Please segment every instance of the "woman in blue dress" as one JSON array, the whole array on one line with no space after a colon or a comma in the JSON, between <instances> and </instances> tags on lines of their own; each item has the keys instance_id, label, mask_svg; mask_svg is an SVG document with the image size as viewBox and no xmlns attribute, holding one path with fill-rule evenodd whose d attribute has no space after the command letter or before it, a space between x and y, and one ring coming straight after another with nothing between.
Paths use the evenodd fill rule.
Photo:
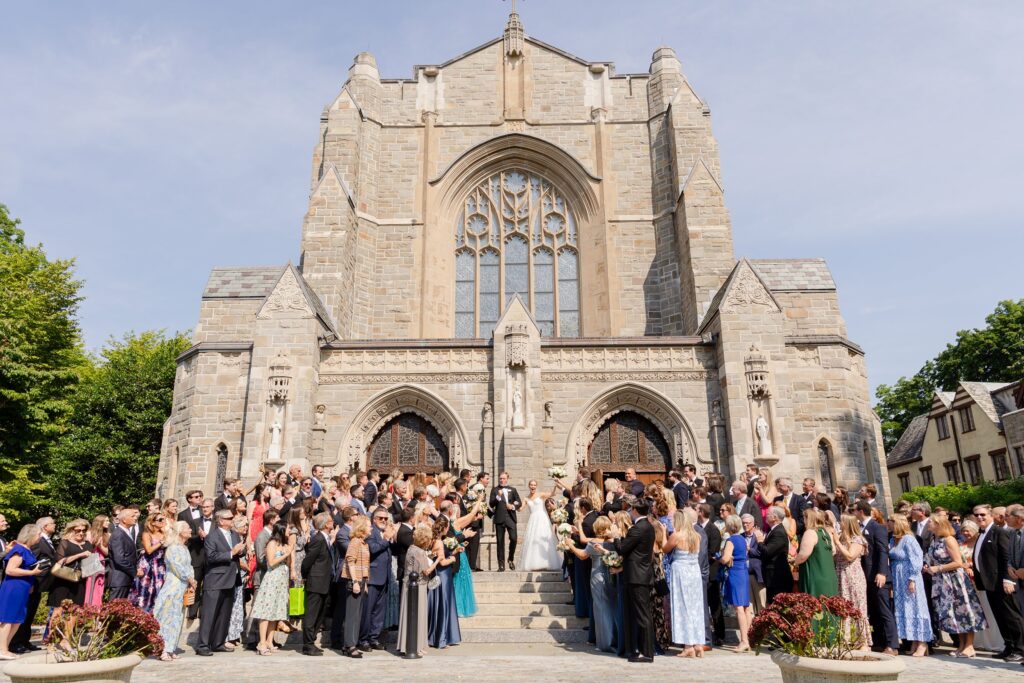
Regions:
<instances>
[{"instance_id":1,"label":"woman in blue dress","mask_svg":"<svg viewBox=\"0 0 1024 683\"><path fill-rule=\"evenodd\" d=\"M0 587L0 660L12 660L17 658L9 649L11 640L27 617L29 596L36 582L36 577L44 572L35 567L37 559L29 548L39 540L40 528L34 524L28 524L21 529L16 540L4 555L3 560L6 564L5 577Z\"/></svg>"},{"instance_id":2,"label":"woman in blue dress","mask_svg":"<svg viewBox=\"0 0 1024 683\"><path fill-rule=\"evenodd\" d=\"M898 635L900 639L912 641L912 657L923 657L928 655L928 643L933 640L933 636L922 574L923 560L923 552L912 531L906 515L894 514L892 518L893 541L890 551L890 564L893 581L894 608Z\"/></svg>"},{"instance_id":3,"label":"woman in blue dress","mask_svg":"<svg viewBox=\"0 0 1024 683\"><path fill-rule=\"evenodd\" d=\"M748 560L746 541L742 534L742 522L740 517L734 514L725 519L724 530L729 537L723 547L720 564L727 569L727 576L722 585L723 595L723 604L733 606L736 610L740 640L736 652L749 651L748 632L752 617L750 605Z\"/></svg>"},{"instance_id":4,"label":"woman in blue dress","mask_svg":"<svg viewBox=\"0 0 1024 683\"><path fill-rule=\"evenodd\" d=\"M186 589L190 587L195 588L196 582L190 554L186 545L192 535L192 526L186 521L177 521L169 524L167 543L164 557L167 569L164 582L156 598L153 614L160 626L160 634L164 642L164 651L160 658L163 662L178 659L177 651L186 610L183 600Z\"/></svg>"},{"instance_id":5,"label":"woman in blue dress","mask_svg":"<svg viewBox=\"0 0 1024 683\"><path fill-rule=\"evenodd\" d=\"M463 556L453 580L457 607L457 613L460 618L472 617L477 611L477 607L470 564L467 557ZM462 545L476 533L470 529L456 530L456 537Z\"/></svg>"},{"instance_id":6,"label":"woman in blue dress","mask_svg":"<svg viewBox=\"0 0 1024 683\"><path fill-rule=\"evenodd\" d=\"M694 528L696 517L692 510L676 510L674 517L676 531L669 536L663 548L666 554L673 554L672 571L670 576L671 632L673 641L684 646L679 657L702 657L705 636L704 587L699 562L701 540Z\"/></svg>"},{"instance_id":7,"label":"woman in blue dress","mask_svg":"<svg viewBox=\"0 0 1024 683\"><path fill-rule=\"evenodd\" d=\"M581 540L588 542L584 550L570 545L570 550L578 559L591 559L591 573L590 582L595 633L595 640L598 650L605 652L614 652L615 627L614 622L615 599L609 567L603 561L601 557L607 553L604 542L612 540L611 531L612 523L607 516L600 516L594 521L593 528L596 538L588 538L580 531Z\"/></svg>"},{"instance_id":8,"label":"woman in blue dress","mask_svg":"<svg viewBox=\"0 0 1024 683\"><path fill-rule=\"evenodd\" d=\"M444 558L437 564L437 573L438 585L428 590L428 646L440 649L460 643L461 638L453 577L455 570L453 566L459 561L458 554L462 552L461 544L452 549L445 544L450 525L449 520L441 515L433 525L434 542L432 551L435 557Z\"/></svg>"}]
</instances>

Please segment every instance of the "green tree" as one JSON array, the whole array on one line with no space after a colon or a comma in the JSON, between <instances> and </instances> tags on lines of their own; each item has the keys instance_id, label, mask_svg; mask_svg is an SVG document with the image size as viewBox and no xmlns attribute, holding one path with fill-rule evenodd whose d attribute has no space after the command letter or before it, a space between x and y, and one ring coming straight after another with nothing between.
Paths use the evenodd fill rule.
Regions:
<instances>
[{"instance_id":1,"label":"green tree","mask_svg":"<svg viewBox=\"0 0 1024 683\"><path fill-rule=\"evenodd\" d=\"M0 513L10 517L12 522L24 520L43 504L42 469L48 444L62 432L70 406L68 399L84 361L77 317L82 282L75 279L73 260L49 260L41 245L27 245L19 221L11 218L5 205L0 204Z\"/></svg>"},{"instance_id":2,"label":"green tree","mask_svg":"<svg viewBox=\"0 0 1024 683\"><path fill-rule=\"evenodd\" d=\"M145 332L126 336L123 340L110 342L102 351L93 368L84 374L74 398L67 431L51 450L48 485L54 509L63 516L87 516L109 509L113 504L144 501L154 492L164 420L170 415L177 356L190 346L188 338L182 333L167 337L163 332Z\"/></svg>"},{"instance_id":3,"label":"green tree","mask_svg":"<svg viewBox=\"0 0 1024 683\"><path fill-rule=\"evenodd\" d=\"M955 342L947 344L946 348L910 378L902 377L893 385L879 385L876 391L877 404L875 409L881 419L886 451L891 450L913 418L929 411L934 391L954 391L959 381L1009 382L1024 378L1024 299L1002 301L986 319L986 327L958 331Z\"/></svg>"}]
</instances>

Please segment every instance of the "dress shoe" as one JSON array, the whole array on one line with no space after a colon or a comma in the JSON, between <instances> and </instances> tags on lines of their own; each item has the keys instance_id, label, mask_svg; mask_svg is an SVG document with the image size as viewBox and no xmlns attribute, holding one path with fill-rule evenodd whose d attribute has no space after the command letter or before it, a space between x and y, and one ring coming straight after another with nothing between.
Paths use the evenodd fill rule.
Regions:
<instances>
[{"instance_id":1,"label":"dress shoe","mask_svg":"<svg viewBox=\"0 0 1024 683\"><path fill-rule=\"evenodd\" d=\"M371 644L370 642L370 648L373 650L383 651L387 648L384 645L379 642L372 642Z\"/></svg>"},{"instance_id":2,"label":"dress shoe","mask_svg":"<svg viewBox=\"0 0 1024 683\"><path fill-rule=\"evenodd\" d=\"M38 646L30 642L24 646L27 652L28 651L38 651L42 649Z\"/></svg>"},{"instance_id":3,"label":"dress shoe","mask_svg":"<svg viewBox=\"0 0 1024 683\"><path fill-rule=\"evenodd\" d=\"M497 570L499 572L505 572L505 567L503 566L499 566Z\"/></svg>"},{"instance_id":4,"label":"dress shoe","mask_svg":"<svg viewBox=\"0 0 1024 683\"><path fill-rule=\"evenodd\" d=\"M371 647L368 643L362 643L357 646L359 651L366 652L370 652L372 648Z\"/></svg>"},{"instance_id":5,"label":"dress shoe","mask_svg":"<svg viewBox=\"0 0 1024 683\"><path fill-rule=\"evenodd\" d=\"M512 562L510 561L508 566L509 566L510 571L514 571L516 570L514 562Z\"/></svg>"},{"instance_id":6,"label":"dress shoe","mask_svg":"<svg viewBox=\"0 0 1024 683\"><path fill-rule=\"evenodd\" d=\"M351 658L362 658L362 653L356 648L349 648L344 650L344 654Z\"/></svg>"},{"instance_id":7,"label":"dress shoe","mask_svg":"<svg viewBox=\"0 0 1024 683\"><path fill-rule=\"evenodd\" d=\"M302 648L302 654L308 656L322 656L323 652L320 648Z\"/></svg>"},{"instance_id":8,"label":"dress shoe","mask_svg":"<svg viewBox=\"0 0 1024 683\"><path fill-rule=\"evenodd\" d=\"M628 658L629 663L653 663L653 658L640 655L635 655Z\"/></svg>"},{"instance_id":9,"label":"dress shoe","mask_svg":"<svg viewBox=\"0 0 1024 683\"><path fill-rule=\"evenodd\" d=\"M1024 656L1014 653L1010 653L1004 660L1005 662L1010 663L1024 663Z\"/></svg>"},{"instance_id":10,"label":"dress shoe","mask_svg":"<svg viewBox=\"0 0 1024 683\"><path fill-rule=\"evenodd\" d=\"M232 652L234 648L231 648L227 646L219 646L221 647L212 648L210 652L217 653L225 653Z\"/></svg>"},{"instance_id":11,"label":"dress shoe","mask_svg":"<svg viewBox=\"0 0 1024 683\"><path fill-rule=\"evenodd\" d=\"M1005 648L993 657L996 659L1005 659L1012 652L1009 648Z\"/></svg>"},{"instance_id":12,"label":"dress shoe","mask_svg":"<svg viewBox=\"0 0 1024 683\"><path fill-rule=\"evenodd\" d=\"M209 650L196 650L195 654L199 656L209 657L213 655L213 653Z\"/></svg>"}]
</instances>

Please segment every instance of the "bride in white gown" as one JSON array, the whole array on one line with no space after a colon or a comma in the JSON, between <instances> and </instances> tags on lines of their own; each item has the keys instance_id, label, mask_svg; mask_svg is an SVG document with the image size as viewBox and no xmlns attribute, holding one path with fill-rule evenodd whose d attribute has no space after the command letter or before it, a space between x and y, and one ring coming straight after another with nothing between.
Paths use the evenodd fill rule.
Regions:
<instances>
[{"instance_id":1,"label":"bride in white gown","mask_svg":"<svg viewBox=\"0 0 1024 683\"><path fill-rule=\"evenodd\" d=\"M546 500L560 489L557 481L551 493L537 493L538 484L534 479L528 483L529 494L526 500L530 514L525 536L524 548L520 567L526 571L536 571L559 570L562 566L563 558L557 547L557 542L551 521L545 506Z\"/></svg>"}]
</instances>

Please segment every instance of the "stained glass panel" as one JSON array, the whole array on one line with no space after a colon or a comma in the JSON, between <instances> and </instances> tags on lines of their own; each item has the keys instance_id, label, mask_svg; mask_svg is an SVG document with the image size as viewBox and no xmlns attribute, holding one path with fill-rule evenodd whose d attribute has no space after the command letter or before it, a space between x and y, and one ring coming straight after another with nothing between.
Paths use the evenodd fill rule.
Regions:
<instances>
[{"instance_id":1,"label":"stained glass panel","mask_svg":"<svg viewBox=\"0 0 1024 683\"><path fill-rule=\"evenodd\" d=\"M600 428L589 449L589 464L603 469L607 472L613 472L618 468L634 467L638 472L663 472L670 466L671 452L667 443L656 426L640 414L629 411L624 411L613 416Z\"/></svg>"},{"instance_id":2,"label":"stained glass panel","mask_svg":"<svg viewBox=\"0 0 1024 683\"><path fill-rule=\"evenodd\" d=\"M595 465L608 464L612 463L609 425L606 425L601 428L591 444L590 451L590 464Z\"/></svg>"},{"instance_id":3,"label":"stained glass panel","mask_svg":"<svg viewBox=\"0 0 1024 683\"><path fill-rule=\"evenodd\" d=\"M379 433L372 445L370 452L370 467L382 469L390 468L392 464L392 434L391 425L389 425Z\"/></svg>"}]
</instances>

